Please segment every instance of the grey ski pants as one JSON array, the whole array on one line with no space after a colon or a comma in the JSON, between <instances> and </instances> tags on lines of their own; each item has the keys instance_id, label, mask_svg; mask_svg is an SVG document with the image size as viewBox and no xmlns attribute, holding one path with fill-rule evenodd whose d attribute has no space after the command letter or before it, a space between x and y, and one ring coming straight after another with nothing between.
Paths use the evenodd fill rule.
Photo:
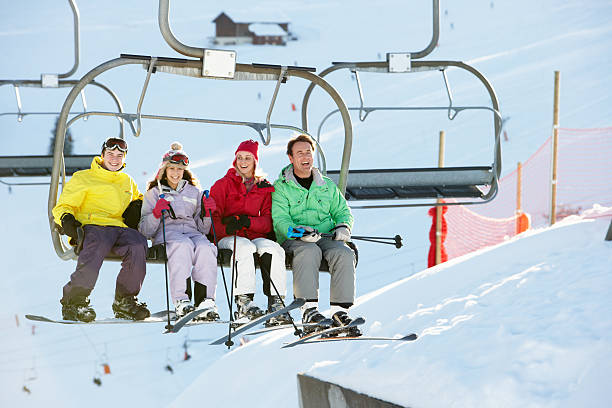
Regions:
<instances>
[{"instance_id":1,"label":"grey ski pants","mask_svg":"<svg viewBox=\"0 0 612 408\"><path fill-rule=\"evenodd\" d=\"M121 268L116 281L116 294L120 296L130 296L139 294L146 272L146 262L147 240L141 233L134 229L115 226L102 226L89 224L84 226L85 235L82 249L79 255L75 272L71 274L70 281L63 287L63 296L65 300L75 296L88 296L93 289L97 280L101 266L106 256L112 253L122 258Z\"/></svg>"},{"instance_id":2,"label":"grey ski pants","mask_svg":"<svg viewBox=\"0 0 612 408\"><path fill-rule=\"evenodd\" d=\"M331 276L330 289L330 303L353 303L355 296L355 259L354 252L342 241L336 241L328 239L322 239L315 243L310 243L297 240L286 240L282 245L287 252L293 253L293 290L295 298L318 299L319 279L319 267L323 256L328 261Z\"/></svg>"}]
</instances>

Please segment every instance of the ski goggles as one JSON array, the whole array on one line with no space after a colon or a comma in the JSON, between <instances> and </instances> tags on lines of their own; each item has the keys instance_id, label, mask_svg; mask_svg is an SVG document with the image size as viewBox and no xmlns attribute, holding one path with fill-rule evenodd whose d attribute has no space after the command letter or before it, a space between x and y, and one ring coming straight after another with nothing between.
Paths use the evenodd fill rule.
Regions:
<instances>
[{"instance_id":1,"label":"ski goggles","mask_svg":"<svg viewBox=\"0 0 612 408\"><path fill-rule=\"evenodd\" d=\"M188 166L189 164L189 159L187 155L180 153L175 153L173 154L166 154L163 159L163 161L167 161L173 164L183 164L184 166Z\"/></svg>"},{"instance_id":2,"label":"ski goggles","mask_svg":"<svg viewBox=\"0 0 612 408\"><path fill-rule=\"evenodd\" d=\"M117 149L122 152L126 153L128 149L126 141L122 139L116 138L109 138L104 142L102 146L102 150L104 151L104 149L113 150Z\"/></svg>"}]
</instances>

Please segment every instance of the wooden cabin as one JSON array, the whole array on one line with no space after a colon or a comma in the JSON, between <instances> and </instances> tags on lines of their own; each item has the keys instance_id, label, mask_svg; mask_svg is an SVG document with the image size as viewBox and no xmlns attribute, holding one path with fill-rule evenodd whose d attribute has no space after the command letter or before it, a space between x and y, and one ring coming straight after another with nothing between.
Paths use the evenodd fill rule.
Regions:
<instances>
[{"instance_id":1,"label":"wooden cabin","mask_svg":"<svg viewBox=\"0 0 612 408\"><path fill-rule=\"evenodd\" d=\"M213 44L220 45L254 44L259 45L263 44L286 45L288 40L295 39L289 31L289 22L255 21L241 22L235 21L224 12L222 12L212 21L216 24L215 35L212 39Z\"/></svg>"}]
</instances>

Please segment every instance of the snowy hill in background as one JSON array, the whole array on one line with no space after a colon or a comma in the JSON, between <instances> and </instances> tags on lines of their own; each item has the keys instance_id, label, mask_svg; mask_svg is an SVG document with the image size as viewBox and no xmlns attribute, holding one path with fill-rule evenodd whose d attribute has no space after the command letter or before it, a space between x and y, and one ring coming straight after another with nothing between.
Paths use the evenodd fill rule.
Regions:
<instances>
[{"instance_id":1,"label":"snowy hill in background","mask_svg":"<svg viewBox=\"0 0 612 408\"><path fill-rule=\"evenodd\" d=\"M609 268L612 257L612 243L603 241L609 220L585 221L576 218L559 224L553 228L530 232L518 239L462 257L398 281L359 298L353 312L367 316L365 331L371 335L400 336L415 331L421 337L413 343L362 344L358 342L305 345L298 349L278 349L293 337L291 331L263 336L228 354L204 371L171 406L180 407L198 403L204 394L211 406L221 406L228 396L214 391L225 388L229 381L240 384L240 392L231 396L233 406L295 406L289 402L296 394L296 373L301 372L402 406L417 407L480 407L568 406L605 407L612 402L607 390L612 368L612 341L607 337L612 331L610 292L612 285ZM262 395L261 402L252 400L254 395Z\"/></svg>"},{"instance_id":2,"label":"snowy hill in background","mask_svg":"<svg viewBox=\"0 0 612 408\"><path fill-rule=\"evenodd\" d=\"M53 396L64 406L161 405L203 402L232 406L247 395L231 391L253 386L259 398L248 398L248 406L296 406L295 373L302 371L411 406L569 406L609 406L610 399L600 393L609 379L610 345L610 244L603 242L607 221L568 222L425 271L430 219L423 208L355 212L357 234L404 236L405 247L398 251L390 246L361 243L357 287L360 302L354 311L366 316L368 333L394 335L416 330L422 339L406 345L343 344L319 345L288 351L278 349L291 336L271 335L229 352L206 344L226 330L220 327L189 329L179 336L161 335L161 324L102 327L65 327L24 322L26 312L59 317L61 289L75 264L58 260L50 241L47 219L47 187L14 187L2 200L3 305L0 347L0 405L42 406ZM442 1L440 44L427 60L463 60L487 75L497 92L510 140L502 145L504 174L535 151L551 133L554 70L561 70L561 126L575 128L610 126L612 99L612 30L610 1L474 1ZM282 47L237 46L238 62L312 66L320 71L335 61L372 61L384 58L386 51L420 51L431 39L431 2L308 1L285 1L281 8L300 39ZM489 164L492 158L489 124L477 115L462 114L452 123L442 115L374 113L363 123L354 116L355 140L351 164L356 168L407 166L436 163L438 130L447 130L447 164ZM40 2L33 11L23 1L6 4L0 17L0 79L37 79L42 72L66 72L72 64L72 17L67 1ZM101 8L98 4L81 2L81 60L75 79L121 53L182 57L165 45L157 25L157 4L143 0ZM202 81L158 73L152 78L143 113L263 121L275 84ZM145 121L141 138L129 140L128 170L143 189L172 140L182 140L205 187L225 173L237 144L256 133L227 127ZM446 105L447 99L440 73L420 75L361 75L367 102L372 105ZM1 115L2 155L45 154L55 117L26 116L23 122ZM214 29L211 21L221 10L211 2L183 1L170 4L170 23L178 39L189 45L205 47ZM115 120L92 118L72 125L76 153L97 153L103 138L118 133ZM117 92L128 112L135 112L145 73L139 66L104 74L99 80ZM300 126L299 110L306 82L292 79L282 87L271 121ZM68 90L20 89L24 111L58 111ZM91 302L100 316L109 316L118 264L104 264ZM151 265L140 296L154 311L165 308L163 266ZM451 70L449 75L456 105L488 102L476 83ZM272 180L286 161L284 146L290 132L280 133L260 153L262 165ZM339 121L328 121L322 133L329 168L337 168L341 146ZM355 83L346 72L327 77L351 107L359 105ZM231 7L260 18L279 8L278 2L238 0ZM86 90L88 110L113 110L109 96L97 90ZM332 107L321 95L312 95L311 130ZM0 86L0 112L16 112L14 90ZM320 298L324 310L329 278L323 274ZM220 312L227 317L222 288L218 290ZM101 375L101 363L109 363L112 375ZM90 381L96 374L103 380L100 389ZM182 363L185 343L192 358Z\"/></svg>"}]
</instances>

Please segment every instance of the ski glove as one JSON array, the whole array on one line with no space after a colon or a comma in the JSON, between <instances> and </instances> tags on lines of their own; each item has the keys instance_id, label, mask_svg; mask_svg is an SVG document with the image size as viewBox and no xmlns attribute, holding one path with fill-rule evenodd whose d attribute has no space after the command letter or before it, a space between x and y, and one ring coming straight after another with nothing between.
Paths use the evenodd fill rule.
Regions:
<instances>
[{"instance_id":1,"label":"ski glove","mask_svg":"<svg viewBox=\"0 0 612 408\"><path fill-rule=\"evenodd\" d=\"M301 225L296 228L300 228L304 229L304 233L303 233L302 237L298 238L302 241L307 242L314 243L318 242L321 238L321 234L315 229L311 227Z\"/></svg>"},{"instance_id":2,"label":"ski glove","mask_svg":"<svg viewBox=\"0 0 612 408\"><path fill-rule=\"evenodd\" d=\"M212 196L207 197L204 195L202 195L202 209L206 217L207 216L208 216L210 212L215 212L217 208L215 200L211 197Z\"/></svg>"},{"instance_id":3,"label":"ski glove","mask_svg":"<svg viewBox=\"0 0 612 408\"><path fill-rule=\"evenodd\" d=\"M142 199L138 199L131 202L130 203L122 215L124 222L128 227L134 229L138 229L139 224L141 215Z\"/></svg>"},{"instance_id":4,"label":"ski glove","mask_svg":"<svg viewBox=\"0 0 612 408\"><path fill-rule=\"evenodd\" d=\"M233 235L238 231L244 228L249 228L251 224L250 218L246 215L242 214L243 215L238 215L230 216L222 218L222 223L226 225L226 233L229 235Z\"/></svg>"},{"instance_id":5,"label":"ski glove","mask_svg":"<svg viewBox=\"0 0 612 408\"><path fill-rule=\"evenodd\" d=\"M64 213L61 218L61 223L65 234L72 238L76 242L78 239L78 234L77 229L82 226L82 223L76 220L73 214L69 213Z\"/></svg>"},{"instance_id":6,"label":"ski glove","mask_svg":"<svg viewBox=\"0 0 612 408\"><path fill-rule=\"evenodd\" d=\"M153 209L152 212L155 218L159 219L162 215L162 211L171 209L170 208L170 203L166 200L164 198L160 198Z\"/></svg>"},{"instance_id":7,"label":"ski glove","mask_svg":"<svg viewBox=\"0 0 612 408\"><path fill-rule=\"evenodd\" d=\"M334 232L333 239L339 241L343 241L345 242L350 241L351 237L351 233L349 228L347 224L338 224L333 228Z\"/></svg>"}]
</instances>

